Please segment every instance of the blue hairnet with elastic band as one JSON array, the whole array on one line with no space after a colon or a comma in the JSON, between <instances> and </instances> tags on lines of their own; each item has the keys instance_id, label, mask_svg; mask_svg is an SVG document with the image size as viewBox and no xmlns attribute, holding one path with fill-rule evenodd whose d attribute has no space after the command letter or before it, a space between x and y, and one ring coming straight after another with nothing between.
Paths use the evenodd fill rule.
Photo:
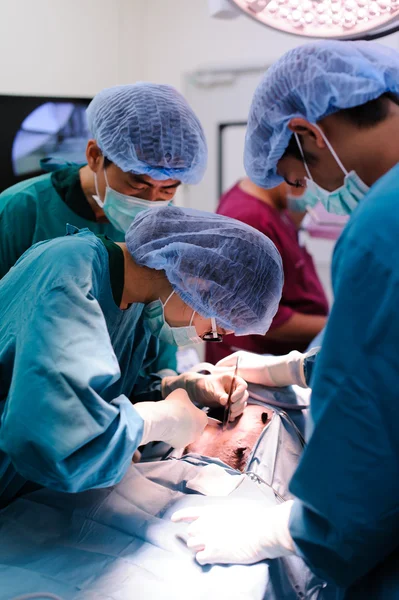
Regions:
<instances>
[{"instance_id":1,"label":"blue hairnet with elastic band","mask_svg":"<svg viewBox=\"0 0 399 600\"><path fill-rule=\"evenodd\" d=\"M164 271L174 290L184 302L204 318L215 317L217 324L240 335L266 333L278 308L283 286L283 273L281 257L273 243L263 234L242 222L223 216L190 209L167 207L141 212L135 219L126 234L127 249L137 264Z\"/></svg>"},{"instance_id":2,"label":"blue hairnet with elastic band","mask_svg":"<svg viewBox=\"0 0 399 600\"><path fill-rule=\"evenodd\" d=\"M88 125L93 137L97 142L103 154L125 172L147 175L156 180L175 179L188 184L198 183L204 175L207 161L207 148L205 136L200 122L182 95L171 86L140 82L135 84L118 86L103 90L94 97L87 110Z\"/></svg>"},{"instance_id":3,"label":"blue hairnet with elastic band","mask_svg":"<svg viewBox=\"0 0 399 600\"><path fill-rule=\"evenodd\" d=\"M247 174L254 183L265 188L276 186L284 180L276 172L277 165L288 145L292 132L287 128L291 118L300 117L314 123L342 109L358 106L377 98L387 92L399 93L399 53L395 50L373 42L319 41L300 46L288 52L269 69L256 89L250 110L245 144L244 161Z\"/></svg>"}]
</instances>

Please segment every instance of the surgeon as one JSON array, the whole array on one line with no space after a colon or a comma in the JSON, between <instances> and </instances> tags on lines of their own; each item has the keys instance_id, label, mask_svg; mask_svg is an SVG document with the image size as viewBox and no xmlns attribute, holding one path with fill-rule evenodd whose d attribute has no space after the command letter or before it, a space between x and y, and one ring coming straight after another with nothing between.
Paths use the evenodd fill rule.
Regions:
<instances>
[{"instance_id":1,"label":"surgeon","mask_svg":"<svg viewBox=\"0 0 399 600\"><path fill-rule=\"evenodd\" d=\"M34 243L64 235L67 222L79 228L87 227L94 233L107 235L116 242L123 242L126 231L137 214L146 209L154 210L171 204L177 189L181 183L196 184L202 179L206 167L207 149L204 133L199 121L183 97L172 86L141 83L107 88L95 96L87 110L88 124L93 138L88 141L86 152L87 166L70 165L48 174L21 182L0 194L0 278L4 276L26 250ZM162 344L155 370L176 369L176 351L167 344Z\"/></svg>"},{"instance_id":2,"label":"surgeon","mask_svg":"<svg viewBox=\"0 0 399 600\"><path fill-rule=\"evenodd\" d=\"M188 543L201 563L249 563L294 553L303 557L316 574L346 589L346 598L397 598L399 594L399 430L397 413L399 381L399 248L398 244L399 226L399 54L394 50L373 43L329 41L312 43L290 51L267 72L255 93L250 112L245 151L245 162L248 175L258 186L273 186L283 180L294 186L310 186L329 208L352 215L336 247L332 269L335 301L312 379L311 423L308 432L308 443L290 486L295 498L268 511L258 504L238 515L229 503L187 509L175 514L174 521L189 520ZM260 365L254 365L254 372L261 373Z\"/></svg>"},{"instance_id":3,"label":"surgeon","mask_svg":"<svg viewBox=\"0 0 399 600\"><path fill-rule=\"evenodd\" d=\"M123 477L138 446L158 440L179 448L197 439L207 424L206 415L196 407L225 405L233 382L233 375L201 375L194 373L163 377L162 382L162 401L131 404L144 386L151 387L152 379L139 380L139 374L156 359L160 340L176 347L208 340L219 341L227 331L241 334L266 332L278 307L283 281L281 258L270 240L251 227L225 217L171 207L141 212L128 229L125 243L115 243L88 230L68 226L68 235L36 244L24 254L0 283L0 507L31 488L32 483L52 489L73 492L113 485ZM232 422L244 409L248 395L246 383L238 377L234 384L230 416Z\"/></svg>"}]
</instances>

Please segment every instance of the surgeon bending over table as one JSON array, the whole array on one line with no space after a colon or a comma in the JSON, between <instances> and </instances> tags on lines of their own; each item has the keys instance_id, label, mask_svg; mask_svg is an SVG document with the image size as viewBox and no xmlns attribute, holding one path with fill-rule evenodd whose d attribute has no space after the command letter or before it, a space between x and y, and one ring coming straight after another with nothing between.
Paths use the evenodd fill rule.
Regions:
<instances>
[{"instance_id":1,"label":"surgeon bending over table","mask_svg":"<svg viewBox=\"0 0 399 600\"><path fill-rule=\"evenodd\" d=\"M284 179L293 186L309 186L330 211L352 215L336 246L331 270L335 299L312 379L311 418L307 434L308 442L289 489L297 498L273 509L236 515L230 506L191 508L174 515L174 520L189 520L189 544L201 563L249 563L293 553L301 555L317 575L348 589L345 598L388 600L399 597L399 428L398 423L399 341L399 53L392 49L375 43L326 41L308 44L288 52L266 74L256 90L250 111L245 150L245 166L250 179L262 187L274 186ZM301 355L272 361L259 357L252 364L249 356L241 361L239 373L252 381L272 377L276 384L286 384L298 377L306 384Z\"/></svg>"},{"instance_id":2,"label":"surgeon bending over table","mask_svg":"<svg viewBox=\"0 0 399 600\"><path fill-rule=\"evenodd\" d=\"M79 228L88 227L93 233L108 235L114 242L124 242L125 233L137 214L146 209L156 210L161 207L171 205L179 184L195 184L201 180L205 171L207 159L207 147L204 132L198 119L182 95L170 86L140 82L130 85L117 86L103 90L94 97L87 110L88 125L92 138L88 142L86 150L87 165L55 164L50 160L47 166L53 172L21 182L0 193L0 279L4 276L24 252L35 243L64 235L67 222ZM159 372L167 369L177 371L176 348L161 341L157 359L151 366L152 372Z\"/></svg>"},{"instance_id":3,"label":"surgeon bending over table","mask_svg":"<svg viewBox=\"0 0 399 600\"><path fill-rule=\"evenodd\" d=\"M207 339L220 339L227 331L241 334L266 332L277 309L283 282L281 259L272 241L250 227L226 217L171 206L138 215L126 234L126 242L116 244L85 229L68 228L68 235L35 245L26 252L0 283L0 501L3 506L35 484L62 491L74 492L113 485L123 477L138 446L158 439L180 448L199 437L208 422L205 413L195 406L219 406L226 403L233 375L201 375L194 373L165 377L162 381L163 401L132 404L128 399L135 396L140 372L156 359L159 340L178 346ZM243 412L248 395L245 382L238 378L232 398L231 420ZM152 384L141 377L140 386Z\"/></svg>"}]
</instances>

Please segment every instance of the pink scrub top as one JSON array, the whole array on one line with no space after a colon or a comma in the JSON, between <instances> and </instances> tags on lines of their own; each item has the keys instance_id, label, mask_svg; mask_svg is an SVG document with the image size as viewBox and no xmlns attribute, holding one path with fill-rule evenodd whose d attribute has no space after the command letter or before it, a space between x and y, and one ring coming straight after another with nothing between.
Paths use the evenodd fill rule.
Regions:
<instances>
[{"instance_id":1,"label":"pink scrub top","mask_svg":"<svg viewBox=\"0 0 399 600\"><path fill-rule=\"evenodd\" d=\"M328 312L328 302L315 268L311 255L299 244L297 230L287 211L280 211L242 190L238 183L222 196L217 213L234 218L248 224L268 236L276 246L282 258L285 279L282 297L278 311L274 318L270 330L284 324L296 312L304 314L326 316ZM222 343L207 343L206 360L214 363L237 349L241 349L262 354L284 354L294 349L301 351L306 349L310 341L304 343L279 340L271 340L259 335L239 337L231 335L225 336Z\"/></svg>"}]
</instances>

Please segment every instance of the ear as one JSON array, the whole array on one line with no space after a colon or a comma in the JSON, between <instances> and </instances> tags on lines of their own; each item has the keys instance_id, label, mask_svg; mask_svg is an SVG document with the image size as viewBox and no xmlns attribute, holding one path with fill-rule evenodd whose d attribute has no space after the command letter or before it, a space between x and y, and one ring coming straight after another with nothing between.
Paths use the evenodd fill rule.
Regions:
<instances>
[{"instance_id":1,"label":"ear","mask_svg":"<svg viewBox=\"0 0 399 600\"><path fill-rule=\"evenodd\" d=\"M93 139L88 141L86 149L86 156L88 165L93 172L97 173L100 168L102 167L104 159L101 151L97 144L97 142Z\"/></svg>"},{"instance_id":2,"label":"ear","mask_svg":"<svg viewBox=\"0 0 399 600\"><path fill-rule=\"evenodd\" d=\"M322 149L326 147L326 144L321 133L319 128L316 125L312 124L305 119L298 117L294 117L296 118L291 119L287 127L293 132L299 135L303 138L309 138L313 140L318 148Z\"/></svg>"}]
</instances>

